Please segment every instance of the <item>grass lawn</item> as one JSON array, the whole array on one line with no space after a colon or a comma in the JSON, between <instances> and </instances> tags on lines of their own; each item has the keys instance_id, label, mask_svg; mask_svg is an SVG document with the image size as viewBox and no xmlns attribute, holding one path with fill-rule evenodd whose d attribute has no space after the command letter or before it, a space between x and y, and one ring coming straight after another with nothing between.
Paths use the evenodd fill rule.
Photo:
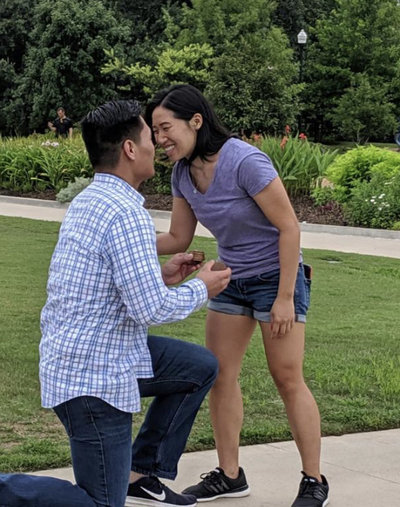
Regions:
<instances>
[{"instance_id":1,"label":"grass lawn","mask_svg":"<svg viewBox=\"0 0 400 507\"><path fill-rule=\"evenodd\" d=\"M400 260L316 250L305 250L305 258L314 268L312 304L307 327L305 375L320 407L323 435L336 435L344 433L400 427L400 311ZM1 359L0 380L0 471L31 470L69 465L68 443L62 427L53 413L40 407L38 372L39 315L44 302L48 265L57 238L59 223L0 217L0 305L0 355ZM245 421L242 434L242 445L291 439L283 405L267 371L260 335L257 331L246 354L241 381L245 406ZM156 333L174 336L197 343L203 343L205 310L193 315L184 322L153 329ZM198 416L189 441L188 450L213 448L213 439L206 402ZM207 258L215 258L215 240L196 237L194 248L205 250ZM142 419L141 414L135 416L136 430Z\"/></svg>"}]
</instances>

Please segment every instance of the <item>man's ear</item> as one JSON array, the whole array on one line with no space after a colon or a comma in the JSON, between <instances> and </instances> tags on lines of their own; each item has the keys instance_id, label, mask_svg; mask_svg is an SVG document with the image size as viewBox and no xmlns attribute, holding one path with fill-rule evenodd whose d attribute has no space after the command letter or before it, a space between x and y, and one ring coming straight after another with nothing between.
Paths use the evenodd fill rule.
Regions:
<instances>
[{"instance_id":1,"label":"man's ear","mask_svg":"<svg viewBox=\"0 0 400 507\"><path fill-rule=\"evenodd\" d=\"M190 120L190 124L195 130L199 130L201 127L203 123L203 118L201 114L199 113L195 113Z\"/></svg>"},{"instance_id":2,"label":"man's ear","mask_svg":"<svg viewBox=\"0 0 400 507\"><path fill-rule=\"evenodd\" d=\"M133 140L129 139L127 139L123 142L122 149L123 151L126 157L127 157L131 160L135 160L136 158L136 146Z\"/></svg>"}]
</instances>

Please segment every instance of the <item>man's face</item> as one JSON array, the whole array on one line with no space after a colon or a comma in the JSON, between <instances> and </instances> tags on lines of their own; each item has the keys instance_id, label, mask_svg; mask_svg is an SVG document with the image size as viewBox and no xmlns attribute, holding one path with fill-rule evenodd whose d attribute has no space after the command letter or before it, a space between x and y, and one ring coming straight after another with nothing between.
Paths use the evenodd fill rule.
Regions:
<instances>
[{"instance_id":1,"label":"man's face","mask_svg":"<svg viewBox=\"0 0 400 507\"><path fill-rule=\"evenodd\" d=\"M139 184L154 176L154 161L155 149L152 141L151 130L141 117L141 121L143 125L138 142L136 144L135 142L136 148L135 179L139 181Z\"/></svg>"},{"instance_id":2,"label":"man's face","mask_svg":"<svg viewBox=\"0 0 400 507\"><path fill-rule=\"evenodd\" d=\"M58 117L61 119L63 119L65 117L65 113L63 109L58 109L57 112Z\"/></svg>"}]
</instances>

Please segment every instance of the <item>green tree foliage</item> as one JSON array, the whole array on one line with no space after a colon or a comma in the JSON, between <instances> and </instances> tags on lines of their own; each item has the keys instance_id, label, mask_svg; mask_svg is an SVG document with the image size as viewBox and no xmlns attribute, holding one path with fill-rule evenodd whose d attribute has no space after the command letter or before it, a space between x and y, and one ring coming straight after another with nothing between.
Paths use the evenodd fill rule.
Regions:
<instances>
[{"instance_id":1,"label":"green tree foliage","mask_svg":"<svg viewBox=\"0 0 400 507\"><path fill-rule=\"evenodd\" d=\"M169 46L159 46L160 51L155 65L137 62L133 64L126 64L124 60L116 57L114 50L106 51L109 61L103 66L102 71L105 74L113 73L117 72L129 78L130 85L129 88L138 90L135 96L139 99L145 100L149 98L157 91L161 88L177 83L188 82L202 89L209 78L208 70L213 52L211 47L207 44L190 44L179 49Z\"/></svg>"},{"instance_id":2,"label":"green tree foliage","mask_svg":"<svg viewBox=\"0 0 400 507\"><path fill-rule=\"evenodd\" d=\"M166 49L176 59L169 62L167 68L173 69L179 66L178 54L189 52L196 44L201 58L197 59L186 60L186 74L174 72L173 81L181 80L199 86L213 101L221 118L233 130L274 132L280 129L287 123L293 122L298 110L297 95L301 87L293 82L298 72L287 38L282 31L273 25L271 17L275 5L268 0L248 0L245 4L240 0L193 0L190 5L184 5L176 18L166 14L165 40L159 48L156 69L165 65ZM139 68L136 62L131 68L131 73L138 75ZM194 81L193 77L194 71L201 72L201 78ZM166 75L161 73L161 83Z\"/></svg>"},{"instance_id":3,"label":"green tree foliage","mask_svg":"<svg viewBox=\"0 0 400 507\"><path fill-rule=\"evenodd\" d=\"M116 96L115 85L112 79L100 73L101 64L107 60L103 48L118 47L129 39L129 28L114 16L113 12L106 8L100 0L94 0L88 3L83 0L71 0L67 3L60 0L39 0L34 12L33 22L34 27L30 35L30 43L24 63L24 72L19 76L18 85L13 95L13 99L5 110L18 132L25 133L29 130L43 128L49 118L54 117L56 106L63 105L72 118L79 119L91 108L106 100Z\"/></svg>"},{"instance_id":4,"label":"green tree foliage","mask_svg":"<svg viewBox=\"0 0 400 507\"><path fill-rule=\"evenodd\" d=\"M315 33L318 41L308 49L307 72L309 84L307 88L307 119L323 125L325 132L334 125L343 136L351 135L353 140L360 139L375 139L385 135L392 135L395 118L394 110L400 108L400 8L396 0L383 0L379 2L370 2L366 0L337 0L337 6L328 17L317 22ZM377 114L379 114L384 127L377 130ZM363 107L361 103L363 94L368 104ZM356 125L353 129L348 128L351 121ZM373 118L368 121L368 114L372 114Z\"/></svg>"},{"instance_id":5,"label":"green tree foliage","mask_svg":"<svg viewBox=\"0 0 400 507\"><path fill-rule=\"evenodd\" d=\"M3 111L9 104L12 98L12 91L17 80L18 75L23 72L23 61L28 40L27 34L29 34L32 28L32 16L36 1L26 2L23 0L3 0L0 4L0 132L5 132L12 127L9 116Z\"/></svg>"},{"instance_id":6,"label":"green tree foliage","mask_svg":"<svg viewBox=\"0 0 400 507\"><path fill-rule=\"evenodd\" d=\"M334 126L343 138L355 140L357 143L364 144L371 136L375 139L384 139L388 132L392 132L396 125L394 110L394 104L388 100L388 91L383 82L380 87L375 87L370 83L376 81L370 78L366 73L359 73L354 76L351 81L350 87L345 90L343 94L337 102L337 106L332 113L328 113L327 117L331 119Z\"/></svg>"},{"instance_id":7,"label":"green tree foliage","mask_svg":"<svg viewBox=\"0 0 400 507\"><path fill-rule=\"evenodd\" d=\"M305 29L308 33L309 27L314 27L318 19L328 16L336 4L336 0L278 0L276 9L273 16L274 21L283 28L288 37L293 48L297 48L297 35L301 29Z\"/></svg>"}]
</instances>

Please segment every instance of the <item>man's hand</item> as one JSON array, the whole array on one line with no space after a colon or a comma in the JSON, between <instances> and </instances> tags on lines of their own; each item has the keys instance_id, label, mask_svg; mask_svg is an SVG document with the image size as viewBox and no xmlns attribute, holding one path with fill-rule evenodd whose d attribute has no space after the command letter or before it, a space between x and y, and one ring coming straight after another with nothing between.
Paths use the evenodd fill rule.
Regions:
<instances>
[{"instance_id":1,"label":"man's hand","mask_svg":"<svg viewBox=\"0 0 400 507\"><path fill-rule=\"evenodd\" d=\"M197 275L197 278L201 279L205 284L207 288L209 298L214 297L224 290L227 286L230 280L231 274L231 269L227 268L223 270L217 271L212 271L212 268L216 261L209 261L201 268Z\"/></svg>"},{"instance_id":2,"label":"man's hand","mask_svg":"<svg viewBox=\"0 0 400 507\"><path fill-rule=\"evenodd\" d=\"M181 282L188 276L197 270L201 266L199 265L188 264L193 260L193 254L183 253L177 253L162 266L162 275L165 285L171 285L176 284Z\"/></svg>"}]
</instances>

